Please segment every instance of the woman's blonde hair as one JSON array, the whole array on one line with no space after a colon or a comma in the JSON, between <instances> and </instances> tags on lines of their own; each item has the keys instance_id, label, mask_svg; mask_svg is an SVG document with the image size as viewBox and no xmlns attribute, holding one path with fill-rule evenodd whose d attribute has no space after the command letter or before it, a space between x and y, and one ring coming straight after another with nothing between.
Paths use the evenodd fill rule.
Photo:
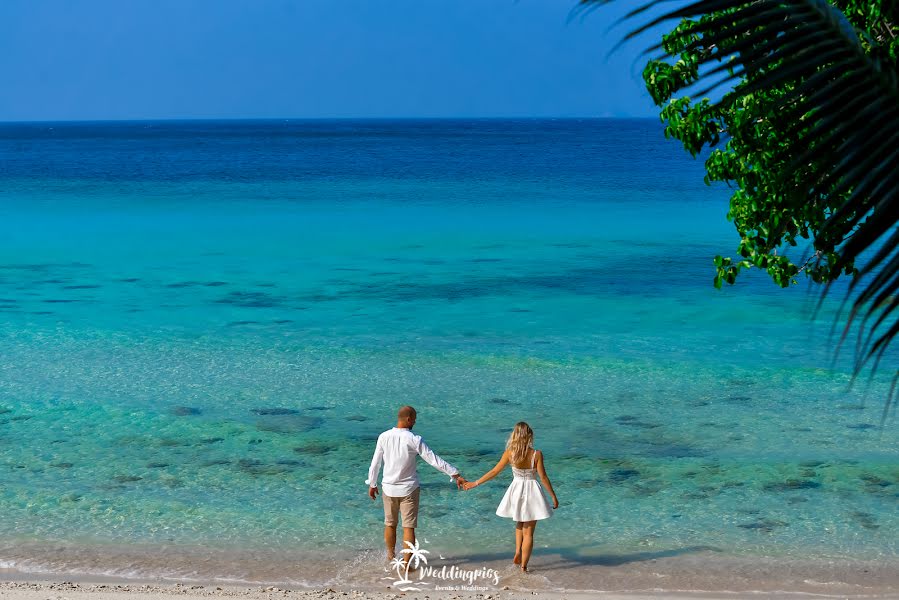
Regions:
<instances>
[{"instance_id":1,"label":"woman's blonde hair","mask_svg":"<svg viewBox=\"0 0 899 600\"><path fill-rule=\"evenodd\" d=\"M517 423L514 428L508 439L506 447L510 454L510 461L512 465L520 464L526 461L529 450L533 448L533 432L531 428L527 423L522 421Z\"/></svg>"}]
</instances>

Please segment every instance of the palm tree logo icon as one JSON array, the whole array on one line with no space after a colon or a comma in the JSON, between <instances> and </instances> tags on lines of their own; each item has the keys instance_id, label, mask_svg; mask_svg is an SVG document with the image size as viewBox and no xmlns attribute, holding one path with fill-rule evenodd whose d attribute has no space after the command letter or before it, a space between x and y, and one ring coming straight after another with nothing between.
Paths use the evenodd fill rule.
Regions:
<instances>
[{"instance_id":1,"label":"palm tree logo icon","mask_svg":"<svg viewBox=\"0 0 899 600\"><path fill-rule=\"evenodd\" d=\"M393 584L399 589L403 591L417 591L421 589L412 584L426 585L429 583L424 581L415 582L409 578L409 572L410 568L417 568L421 564L429 564L425 555L430 552L421 548L417 540L414 543L406 541L403 543L408 547L401 550L401 554L409 555L408 561L399 556L394 557L389 563L390 569L396 571L397 577Z\"/></svg>"},{"instance_id":2,"label":"palm tree logo icon","mask_svg":"<svg viewBox=\"0 0 899 600\"><path fill-rule=\"evenodd\" d=\"M407 562L407 572L410 564L414 563L413 567L417 568L420 563L428 564L425 555L430 552L421 548L420 547L417 538L414 543L406 541L403 543L410 547L404 548L401 552L404 554L409 554L410 556Z\"/></svg>"}]
</instances>

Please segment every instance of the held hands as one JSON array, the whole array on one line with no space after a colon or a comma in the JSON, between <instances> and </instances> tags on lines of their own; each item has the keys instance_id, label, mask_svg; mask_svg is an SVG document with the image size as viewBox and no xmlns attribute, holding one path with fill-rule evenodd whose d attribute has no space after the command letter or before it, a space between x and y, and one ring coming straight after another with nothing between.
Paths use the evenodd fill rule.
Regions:
<instances>
[{"instance_id":1,"label":"held hands","mask_svg":"<svg viewBox=\"0 0 899 600\"><path fill-rule=\"evenodd\" d=\"M467 482L460 488L466 491L470 490L479 485L475 482Z\"/></svg>"},{"instance_id":2,"label":"held hands","mask_svg":"<svg viewBox=\"0 0 899 600\"><path fill-rule=\"evenodd\" d=\"M459 490L465 489L464 488L464 486L468 483L460 474L455 477L455 482Z\"/></svg>"}]
</instances>

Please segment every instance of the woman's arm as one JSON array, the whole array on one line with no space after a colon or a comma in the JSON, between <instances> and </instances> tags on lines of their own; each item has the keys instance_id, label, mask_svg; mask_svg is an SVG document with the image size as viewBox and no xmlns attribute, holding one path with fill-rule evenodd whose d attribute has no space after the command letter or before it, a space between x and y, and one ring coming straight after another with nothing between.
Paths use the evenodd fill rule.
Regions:
<instances>
[{"instance_id":1,"label":"woman's arm","mask_svg":"<svg viewBox=\"0 0 899 600\"><path fill-rule=\"evenodd\" d=\"M559 507L559 503L553 488L545 470L543 455L542 451L537 451L537 469L544 486L551 495L553 502L553 508L555 509Z\"/></svg>"},{"instance_id":2,"label":"woman's arm","mask_svg":"<svg viewBox=\"0 0 899 600\"><path fill-rule=\"evenodd\" d=\"M507 449L503 454L499 461L491 470L474 482L468 482L463 485L464 490L468 490L488 481L498 475L509 462L509 452Z\"/></svg>"}]
</instances>

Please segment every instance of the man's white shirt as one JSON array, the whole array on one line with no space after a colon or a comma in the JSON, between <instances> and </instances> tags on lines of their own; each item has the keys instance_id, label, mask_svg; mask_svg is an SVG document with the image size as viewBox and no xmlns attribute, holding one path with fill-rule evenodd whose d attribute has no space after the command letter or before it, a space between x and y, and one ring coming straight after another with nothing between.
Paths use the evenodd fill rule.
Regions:
<instances>
[{"instance_id":1,"label":"man's white shirt","mask_svg":"<svg viewBox=\"0 0 899 600\"><path fill-rule=\"evenodd\" d=\"M434 453L421 437L408 429L395 427L379 435L366 482L370 487L376 487L378 475L382 462L384 463L384 471L382 481L384 495L394 497L405 497L417 489L420 484L416 466L416 457L421 456L427 463L451 477L458 475L460 471Z\"/></svg>"}]
</instances>

